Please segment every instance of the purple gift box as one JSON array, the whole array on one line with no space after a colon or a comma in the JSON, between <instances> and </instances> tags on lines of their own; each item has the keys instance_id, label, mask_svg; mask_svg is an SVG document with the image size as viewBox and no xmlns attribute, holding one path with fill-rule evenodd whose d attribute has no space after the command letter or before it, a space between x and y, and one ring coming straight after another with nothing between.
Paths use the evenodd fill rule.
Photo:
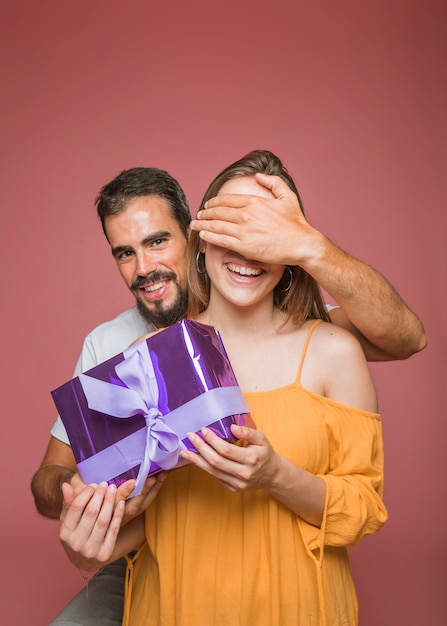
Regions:
<instances>
[{"instance_id":1,"label":"purple gift box","mask_svg":"<svg viewBox=\"0 0 447 626\"><path fill-rule=\"evenodd\" d=\"M211 429L219 436L232 442L236 441L230 430L231 423L254 426L218 332L213 327L189 320L182 321L132 346L59 387L51 393L67 432L81 477L86 484L104 481L118 485L131 478L137 479L133 497L140 493L146 477L163 469L171 469L185 463L179 456L181 449L195 450L186 435L190 431L198 431L205 426Z\"/></svg>"}]
</instances>

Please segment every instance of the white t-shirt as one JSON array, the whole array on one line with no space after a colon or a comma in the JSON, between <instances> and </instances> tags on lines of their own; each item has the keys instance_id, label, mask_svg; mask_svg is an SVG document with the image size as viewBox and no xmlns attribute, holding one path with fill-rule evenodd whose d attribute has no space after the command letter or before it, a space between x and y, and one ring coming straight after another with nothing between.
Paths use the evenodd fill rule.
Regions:
<instances>
[{"instance_id":1,"label":"white t-shirt","mask_svg":"<svg viewBox=\"0 0 447 626\"><path fill-rule=\"evenodd\" d=\"M85 339L82 350L74 371L74 377L121 352L137 339L149 332L156 330L155 326L146 324L135 306L123 312L113 319L102 324L95 328ZM52 428L51 435L69 445L67 432L59 415Z\"/></svg>"}]
</instances>

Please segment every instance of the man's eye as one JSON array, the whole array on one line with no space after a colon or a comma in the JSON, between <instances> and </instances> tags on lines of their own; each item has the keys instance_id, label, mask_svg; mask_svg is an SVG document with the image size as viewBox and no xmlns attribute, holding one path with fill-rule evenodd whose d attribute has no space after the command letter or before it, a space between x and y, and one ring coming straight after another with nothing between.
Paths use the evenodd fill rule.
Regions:
<instances>
[{"instance_id":1,"label":"man's eye","mask_svg":"<svg viewBox=\"0 0 447 626\"><path fill-rule=\"evenodd\" d=\"M153 247L157 247L163 244L166 240L162 238L157 238L159 239L156 239L151 242L151 246Z\"/></svg>"},{"instance_id":2,"label":"man's eye","mask_svg":"<svg viewBox=\"0 0 447 626\"><path fill-rule=\"evenodd\" d=\"M117 258L118 261L124 261L131 257L133 253L132 251L128 250L129 251L124 251L118 254L116 258Z\"/></svg>"}]
</instances>

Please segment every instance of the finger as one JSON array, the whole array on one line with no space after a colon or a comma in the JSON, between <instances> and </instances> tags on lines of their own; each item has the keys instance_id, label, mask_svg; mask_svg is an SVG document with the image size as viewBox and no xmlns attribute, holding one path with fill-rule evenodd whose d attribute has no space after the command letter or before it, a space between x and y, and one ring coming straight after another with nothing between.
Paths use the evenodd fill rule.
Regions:
<instances>
[{"instance_id":1,"label":"finger","mask_svg":"<svg viewBox=\"0 0 447 626\"><path fill-rule=\"evenodd\" d=\"M94 559L99 565L109 559L112 553L116 543L116 539L122 524L122 520L124 515L125 503L121 499L115 507L116 486L112 485L107 488L105 495L104 501L99 513L95 524L90 535L80 543L83 555L86 559Z\"/></svg>"},{"instance_id":2,"label":"finger","mask_svg":"<svg viewBox=\"0 0 447 626\"><path fill-rule=\"evenodd\" d=\"M114 485L108 486L107 483L101 483L96 488L92 496L86 505L79 520L79 528L87 537L91 534L93 530L103 506L110 511L109 517L111 517L115 500L116 488ZM110 497L105 497L111 493L113 493L113 498L111 501Z\"/></svg>"},{"instance_id":3,"label":"finger","mask_svg":"<svg viewBox=\"0 0 447 626\"><path fill-rule=\"evenodd\" d=\"M195 453L189 450L183 450L180 455L199 468L205 471L221 482L226 488L232 491L236 491L242 485L239 474L243 465L239 462L228 458L221 455L207 443L202 440L198 436L191 433L190 437L197 449L200 449L200 453Z\"/></svg>"},{"instance_id":4,"label":"finger","mask_svg":"<svg viewBox=\"0 0 447 626\"><path fill-rule=\"evenodd\" d=\"M102 542L112 520L115 516L115 510L122 500L115 505L117 489L115 485L111 484L106 488L102 502L97 515L96 520L93 526L91 535L92 539L97 541ZM120 506L120 512L121 510L121 504Z\"/></svg>"},{"instance_id":5,"label":"finger","mask_svg":"<svg viewBox=\"0 0 447 626\"><path fill-rule=\"evenodd\" d=\"M66 482L65 481L62 485L63 503L63 507L68 508L72 502L75 496L75 493L73 488L71 484Z\"/></svg>"},{"instance_id":6,"label":"finger","mask_svg":"<svg viewBox=\"0 0 447 626\"><path fill-rule=\"evenodd\" d=\"M161 482L162 483L165 481L168 476L168 472L166 471L162 471L156 474L155 475L157 482Z\"/></svg>"},{"instance_id":7,"label":"finger","mask_svg":"<svg viewBox=\"0 0 447 626\"><path fill-rule=\"evenodd\" d=\"M202 241L221 247L238 252L242 242L239 236L235 236L228 234L224 234L220 232L216 232L219 225L211 221L204 226L206 227L199 229L199 236ZM225 226L221 226L222 230L227 230ZM213 229L208 231L207 228Z\"/></svg>"},{"instance_id":8,"label":"finger","mask_svg":"<svg viewBox=\"0 0 447 626\"><path fill-rule=\"evenodd\" d=\"M215 232L233 236L238 234L240 225L244 223L244 216L241 210L237 209L226 209L216 208L201 211L198 215L196 220L192 220L190 224L192 230L199 231L203 229L211 232Z\"/></svg>"},{"instance_id":9,"label":"finger","mask_svg":"<svg viewBox=\"0 0 447 626\"><path fill-rule=\"evenodd\" d=\"M148 494L136 496L126 501L125 502L125 512L126 522L132 518L139 514L143 511L144 501Z\"/></svg>"},{"instance_id":10,"label":"finger","mask_svg":"<svg viewBox=\"0 0 447 626\"><path fill-rule=\"evenodd\" d=\"M123 504L125 500L120 500L116 505L115 502L117 489L115 485L109 485L105 491L104 498L94 525L93 526L89 540L91 547L100 546L104 543L112 526L112 536L116 536L117 529L119 530L124 513L125 507Z\"/></svg>"},{"instance_id":11,"label":"finger","mask_svg":"<svg viewBox=\"0 0 447 626\"><path fill-rule=\"evenodd\" d=\"M107 528L102 547L102 556L104 560L108 559L112 553L116 543L116 539L121 527L125 509L125 503L122 499L116 506L111 520Z\"/></svg>"},{"instance_id":12,"label":"finger","mask_svg":"<svg viewBox=\"0 0 447 626\"><path fill-rule=\"evenodd\" d=\"M155 498L157 494L163 485L164 479L156 481L151 489L145 496L140 506L140 512L144 512L147 508Z\"/></svg>"},{"instance_id":13,"label":"finger","mask_svg":"<svg viewBox=\"0 0 447 626\"><path fill-rule=\"evenodd\" d=\"M215 467L221 467L222 463L222 459L227 459L238 463L242 462L244 455L243 449L228 442L215 434L209 428L203 428L201 431L204 440L195 433L189 433L188 436L190 440L196 448L201 456L209 463Z\"/></svg>"},{"instance_id":14,"label":"finger","mask_svg":"<svg viewBox=\"0 0 447 626\"><path fill-rule=\"evenodd\" d=\"M208 471L210 471L210 464L208 463L208 459L217 458L217 452L205 441L200 436L193 432L189 432L187 435L189 439L197 451L197 452L187 449L181 451L180 456L199 467Z\"/></svg>"},{"instance_id":15,"label":"finger","mask_svg":"<svg viewBox=\"0 0 447 626\"><path fill-rule=\"evenodd\" d=\"M130 479L127 481L118 486L116 497L117 502L122 499L126 500L132 492L134 490L136 481L135 479Z\"/></svg>"},{"instance_id":16,"label":"finger","mask_svg":"<svg viewBox=\"0 0 447 626\"><path fill-rule=\"evenodd\" d=\"M248 194L223 194L214 197L208 200L205 204L203 210L207 210L217 208L222 208L226 210L233 208L239 209L247 204L247 197L251 196ZM200 214L203 212L199 212Z\"/></svg>"},{"instance_id":17,"label":"finger","mask_svg":"<svg viewBox=\"0 0 447 626\"><path fill-rule=\"evenodd\" d=\"M127 524L130 520L144 512L154 499L167 476L167 472L161 472L146 479L142 494L139 496L133 497L125 502L125 513L122 521L122 525Z\"/></svg>"},{"instance_id":18,"label":"finger","mask_svg":"<svg viewBox=\"0 0 447 626\"><path fill-rule=\"evenodd\" d=\"M256 180L263 186L270 190L276 199L286 198L295 195L285 182L281 177L257 173L255 176Z\"/></svg>"},{"instance_id":19,"label":"finger","mask_svg":"<svg viewBox=\"0 0 447 626\"><path fill-rule=\"evenodd\" d=\"M238 224L237 219L232 219L230 215L220 215L214 210L211 212L202 212L203 217L199 219L191 221L190 225L191 229L197 231L206 230L210 232L214 232L234 236L239 230L235 228Z\"/></svg>"},{"instance_id":20,"label":"finger","mask_svg":"<svg viewBox=\"0 0 447 626\"><path fill-rule=\"evenodd\" d=\"M144 501L144 497L138 496L125 501L125 508L124 523L128 523L132 519L138 515L143 511L142 506ZM117 505L120 503L118 501Z\"/></svg>"},{"instance_id":21,"label":"finger","mask_svg":"<svg viewBox=\"0 0 447 626\"><path fill-rule=\"evenodd\" d=\"M117 489L115 485L111 485L106 488L101 484L97 489L91 501L87 506L79 524L77 534L77 540L79 545L85 544L84 553L88 556L96 556L101 550L104 542L112 519L119 520L122 518L122 505L115 507L115 499ZM119 513L115 515L115 508L119 508Z\"/></svg>"},{"instance_id":22,"label":"finger","mask_svg":"<svg viewBox=\"0 0 447 626\"><path fill-rule=\"evenodd\" d=\"M157 481L157 479L156 475L153 475L146 478L141 494L141 495L145 495L146 494L153 488Z\"/></svg>"},{"instance_id":23,"label":"finger","mask_svg":"<svg viewBox=\"0 0 447 626\"><path fill-rule=\"evenodd\" d=\"M185 449L180 452L180 457L188 462L208 471L208 465L205 461L201 455L188 449Z\"/></svg>"},{"instance_id":24,"label":"finger","mask_svg":"<svg viewBox=\"0 0 447 626\"><path fill-rule=\"evenodd\" d=\"M264 434L260 431L256 429L245 426L241 426L233 423L230 427L233 434L238 440L243 440L252 445L261 445L265 442L265 438Z\"/></svg>"},{"instance_id":25,"label":"finger","mask_svg":"<svg viewBox=\"0 0 447 626\"><path fill-rule=\"evenodd\" d=\"M70 482L70 483L74 490L75 494L79 494L86 486L82 479L81 478L79 472L75 472L75 474L71 477Z\"/></svg>"},{"instance_id":26,"label":"finger","mask_svg":"<svg viewBox=\"0 0 447 626\"><path fill-rule=\"evenodd\" d=\"M69 502L64 500L61 516L61 521L68 530L73 530L78 524L81 518L85 508L95 492L95 485L86 486L81 493L74 497ZM70 495L70 487L67 483L63 483L68 487L63 486L64 494Z\"/></svg>"},{"instance_id":27,"label":"finger","mask_svg":"<svg viewBox=\"0 0 447 626\"><path fill-rule=\"evenodd\" d=\"M75 495L73 487L68 483L64 482L61 487L63 496L62 507L60 515L60 522L63 523L67 515L69 509L74 499Z\"/></svg>"},{"instance_id":28,"label":"finger","mask_svg":"<svg viewBox=\"0 0 447 626\"><path fill-rule=\"evenodd\" d=\"M79 528L80 530L81 540L85 540L88 536L90 532L82 528L82 520L85 508L88 504L95 493L96 486L89 485L78 495L74 498L68 507L64 504L60 519L61 523L60 528L59 537L62 543L73 542L79 535ZM74 545L80 545L77 538L78 543Z\"/></svg>"}]
</instances>

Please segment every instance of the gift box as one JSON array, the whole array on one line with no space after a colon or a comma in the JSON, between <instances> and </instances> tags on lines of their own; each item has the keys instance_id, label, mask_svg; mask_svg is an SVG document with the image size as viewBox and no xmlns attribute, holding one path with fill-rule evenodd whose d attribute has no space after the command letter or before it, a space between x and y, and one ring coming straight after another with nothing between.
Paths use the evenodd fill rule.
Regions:
<instances>
[{"instance_id":1,"label":"gift box","mask_svg":"<svg viewBox=\"0 0 447 626\"><path fill-rule=\"evenodd\" d=\"M230 430L231 424L254 426L218 332L213 327L189 320L181 321L132 346L115 356L74 378L51 392L54 401L67 432L81 478L87 484L105 481L118 485L131 478L137 479L133 496L140 493L145 480L149 475L185 464L179 456L181 449L196 450L185 434L208 427L217 435L231 442L236 441Z\"/></svg>"}]
</instances>

